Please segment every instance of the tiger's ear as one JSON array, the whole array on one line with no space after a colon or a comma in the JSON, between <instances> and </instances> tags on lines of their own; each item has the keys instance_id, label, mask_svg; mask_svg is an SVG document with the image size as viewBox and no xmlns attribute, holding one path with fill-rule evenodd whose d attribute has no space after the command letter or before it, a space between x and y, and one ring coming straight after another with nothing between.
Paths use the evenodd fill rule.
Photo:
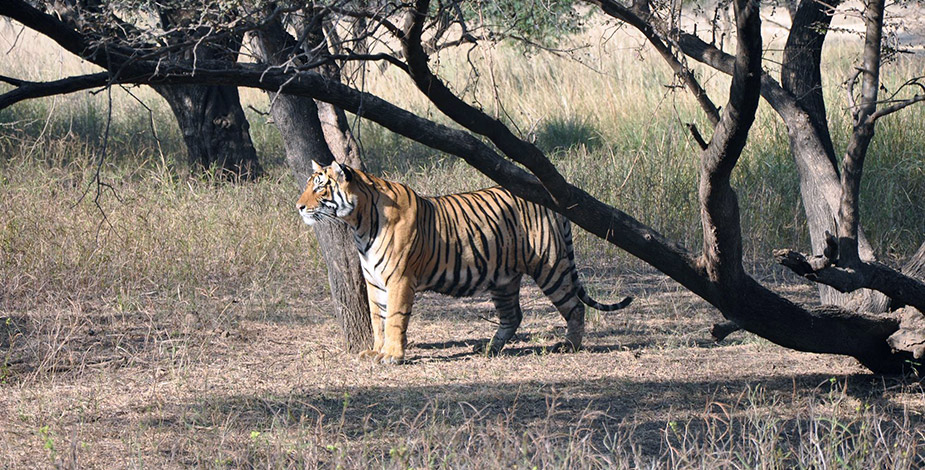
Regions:
<instances>
[{"instance_id":1,"label":"tiger's ear","mask_svg":"<svg viewBox=\"0 0 925 470\"><path fill-rule=\"evenodd\" d=\"M319 172L323 172L323 167L319 164L316 161L312 160L312 167L313 171L317 173Z\"/></svg>"},{"instance_id":2,"label":"tiger's ear","mask_svg":"<svg viewBox=\"0 0 925 470\"><path fill-rule=\"evenodd\" d=\"M336 180L341 183L348 182L352 179L352 172L348 166L339 163L335 161L331 163L331 167L336 177Z\"/></svg>"}]
</instances>

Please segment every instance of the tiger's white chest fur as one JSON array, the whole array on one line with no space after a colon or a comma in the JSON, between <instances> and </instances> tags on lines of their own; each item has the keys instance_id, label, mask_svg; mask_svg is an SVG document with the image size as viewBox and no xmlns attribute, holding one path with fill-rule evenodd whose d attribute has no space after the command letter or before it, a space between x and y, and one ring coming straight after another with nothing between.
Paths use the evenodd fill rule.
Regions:
<instances>
[{"instance_id":1,"label":"tiger's white chest fur","mask_svg":"<svg viewBox=\"0 0 925 470\"><path fill-rule=\"evenodd\" d=\"M359 257L365 280L371 284L382 289L386 288L385 282L382 276L382 273L377 270L375 266L375 259L371 259L366 253L360 252Z\"/></svg>"}]
</instances>

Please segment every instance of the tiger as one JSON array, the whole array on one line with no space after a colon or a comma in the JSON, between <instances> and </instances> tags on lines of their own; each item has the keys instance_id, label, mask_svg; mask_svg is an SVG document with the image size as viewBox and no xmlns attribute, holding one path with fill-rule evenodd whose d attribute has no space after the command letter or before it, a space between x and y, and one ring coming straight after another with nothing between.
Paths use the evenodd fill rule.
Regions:
<instances>
[{"instance_id":1,"label":"tiger","mask_svg":"<svg viewBox=\"0 0 925 470\"><path fill-rule=\"evenodd\" d=\"M613 304L601 304L590 297L579 280L574 258L571 227L567 218L543 206L515 196L505 188L498 186L472 192L432 197L421 196L404 184L388 181L335 161L328 167L312 161L313 172L296 206L303 221L309 225L330 221L339 221L351 227L366 283L374 339L373 348L359 354L376 362L394 364L404 362L407 343L407 330L415 292L432 291L457 297L466 297L487 291L498 315L499 325L492 339L475 345L475 352L495 356L514 335L523 318L520 302L521 279L526 274L532 278L565 319L567 326L565 339L551 347L554 352L571 352L580 348L584 332L585 304L601 311L613 311L629 306L632 296Z\"/></svg>"}]
</instances>

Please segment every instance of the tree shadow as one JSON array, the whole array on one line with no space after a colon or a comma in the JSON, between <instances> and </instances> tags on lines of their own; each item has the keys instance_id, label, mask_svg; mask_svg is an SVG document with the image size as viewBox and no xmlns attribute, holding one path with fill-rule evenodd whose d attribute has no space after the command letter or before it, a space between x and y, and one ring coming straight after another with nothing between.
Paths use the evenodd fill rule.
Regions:
<instances>
[{"instance_id":1,"label":"tree shadow","mask_svg":"<svg viewBox=\"0 0 925 470\"><path fill-rule=\"evenodd\" d=\"M439 428L492 426L502 417L506 432L519 432L541 425L548 432L570 434L578 422L591 432L594 439L602 443L620 429L629 429L646 454L658 454L668 428L681 421L689 431L702 427L754 418L756 414L787 423L785 418L775 419L773 413L791 414L800 401L815 399L825 404L838 402L835 395L842 391L867 403L877 404L900 423L905 418L911 427L923 425L923 417L906 413L883 398L883 389L900 383L885 383L883 378L870 375L830 375L813 373L782 376L745 375L741 378L695 381L623 378L575 379L557 381L489 382L402 387L386 386L345 387L323 390L296 390L286 396L261 396L250 394L227 396L206 396L184 403L167 404L159 415L148 420L144 425L152 427L191 426L205 428L228 426L244 431L256 429L297 429L306 422L329 426L332 433L351 439L428 431L419 423L437 423ZM536 352L535 348L521 348L520 353Z\"/></svg>"}]
</instances>

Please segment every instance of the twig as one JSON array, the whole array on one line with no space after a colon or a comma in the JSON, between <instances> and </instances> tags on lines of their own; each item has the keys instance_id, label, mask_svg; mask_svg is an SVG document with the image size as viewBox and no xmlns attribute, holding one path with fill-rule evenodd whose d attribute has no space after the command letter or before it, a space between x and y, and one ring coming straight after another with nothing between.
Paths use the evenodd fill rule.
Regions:
<instances>
[{"instance_id":1,"label":"twig","mask_svg":"<svg viewBox=\"0 0 925 470\"><path fill-rule=\"evenodd\" d=\"M694 123L688 123L686 125L691 133L694 139L702 151L708 149L708 144L702 136Z\"/></svg>"},{"instance_id":2,"label":"twig","mask_svg":"<svg viewBox=\"0 0 925 470\"><path fill-rule=\"evenodd\" d=\"M123 85L119 86L148 111L149 123L157 146L159 157L163 163L166 159L162 147L161 141L157 132L155 120L154 119L153 110L127 88Z\"/></svg>"},{"instance_id":3,"label":"twig","mask_svg":"<svg viewBox=\"0 0 925 470\"><path fill-rule=\"evenodd\" d=\"M880 118L901 110L918 102L925 101L925 95L918 94L909 99L900 101L884 108L879 109L868 117L871 121L875 121Z\"/></svg>"},{"instance_id":4,"label":"twig","mask_svg":"<svg viewBox=\"0 0 925 470\"><path fill-rule=\"evenodd\" d=\"M265 116L269 116L271 113L268 111L262 111L258 109L251 105L246 106L258 115Z\"/></svg>"}]
</instances>

